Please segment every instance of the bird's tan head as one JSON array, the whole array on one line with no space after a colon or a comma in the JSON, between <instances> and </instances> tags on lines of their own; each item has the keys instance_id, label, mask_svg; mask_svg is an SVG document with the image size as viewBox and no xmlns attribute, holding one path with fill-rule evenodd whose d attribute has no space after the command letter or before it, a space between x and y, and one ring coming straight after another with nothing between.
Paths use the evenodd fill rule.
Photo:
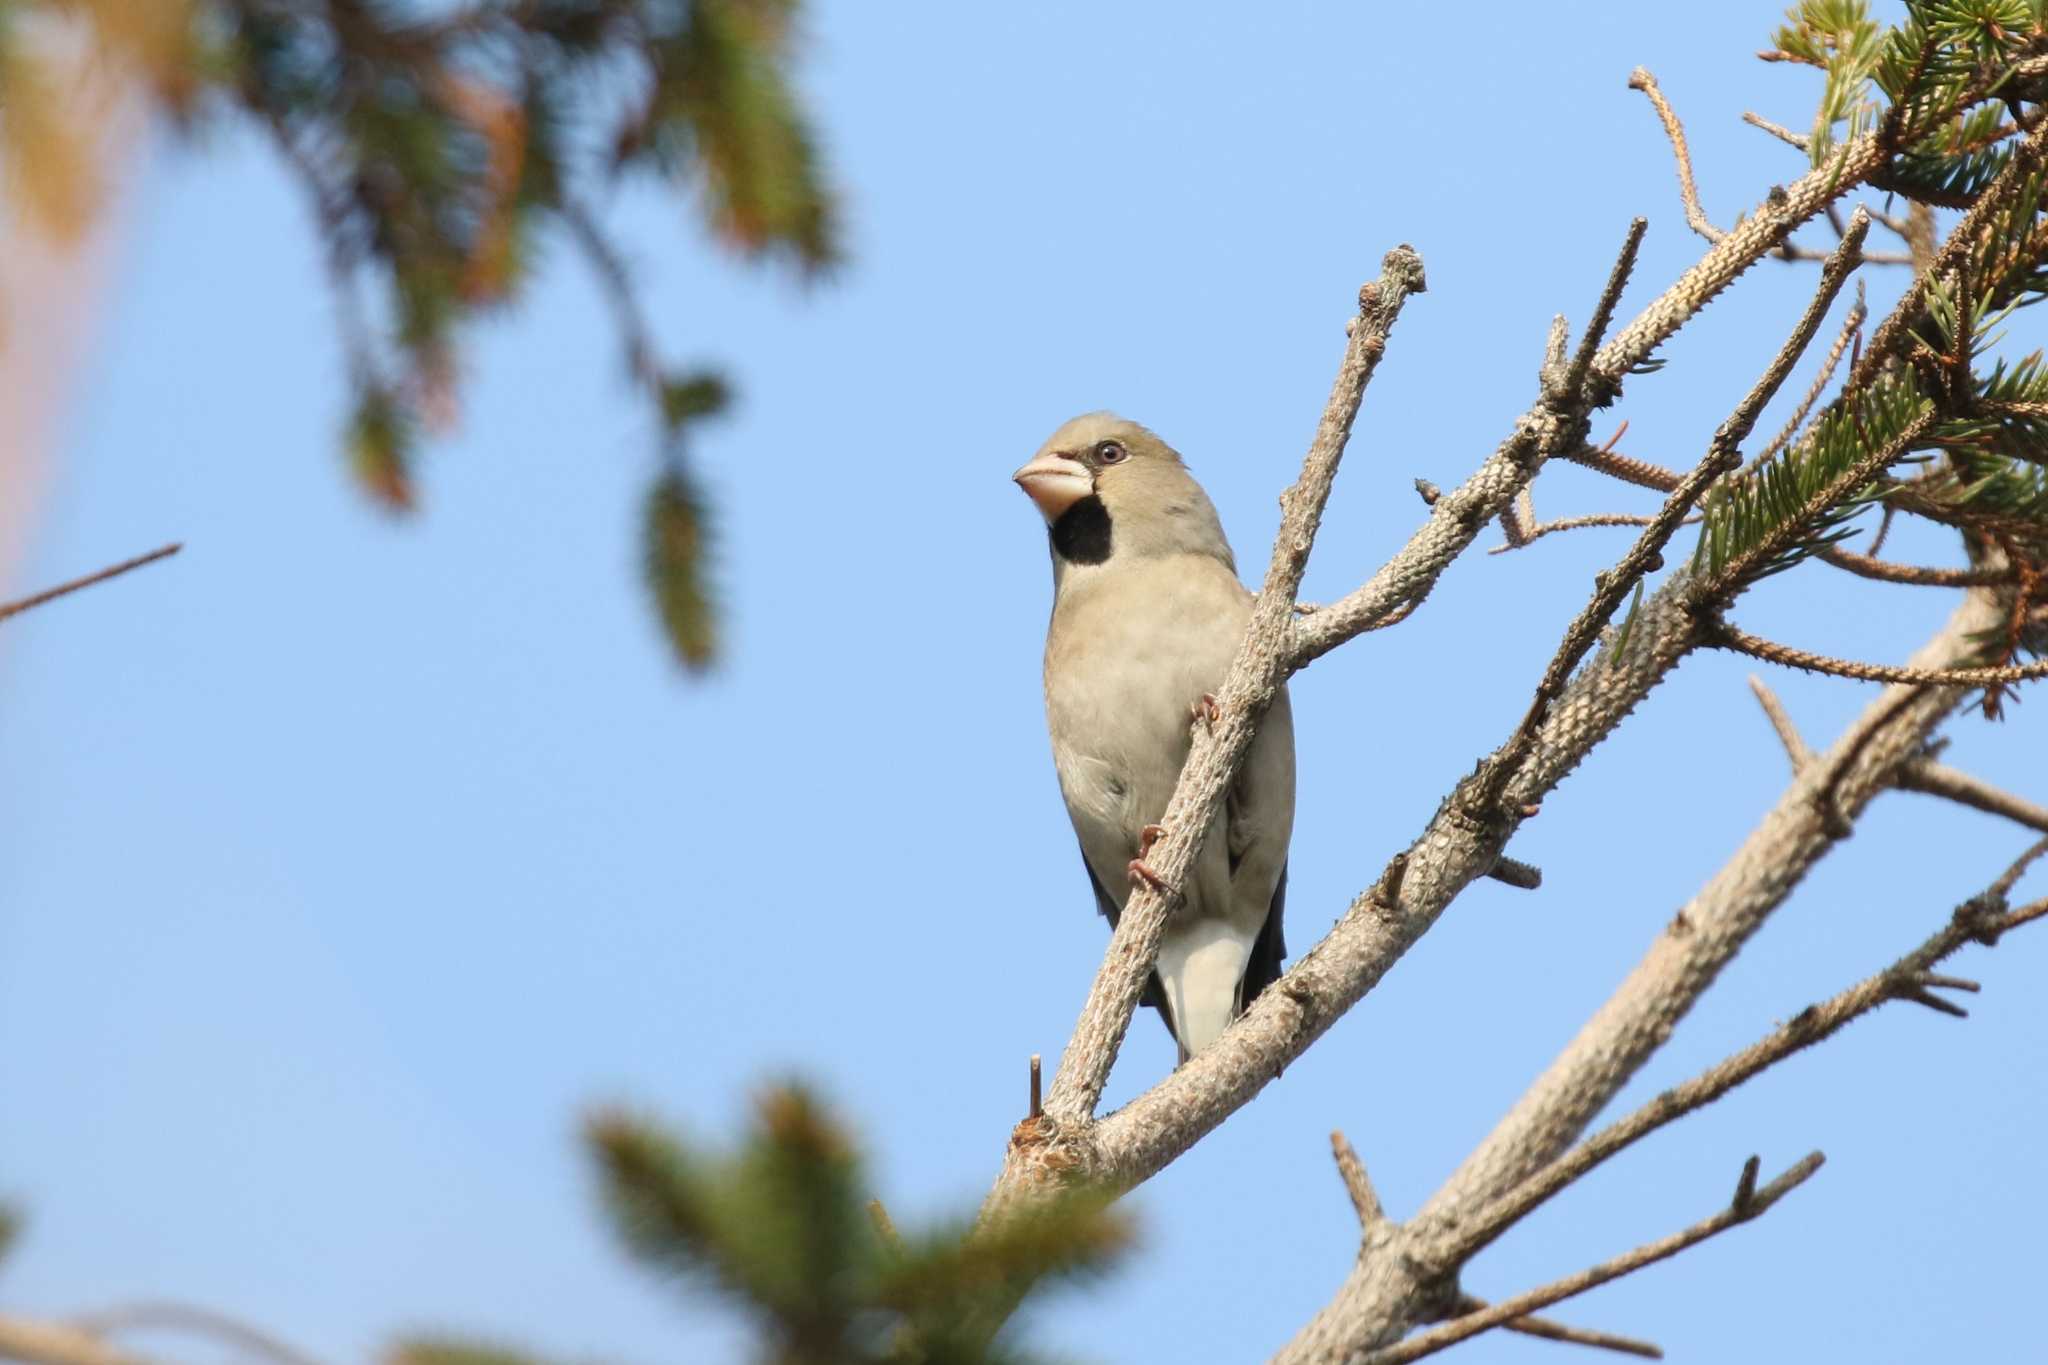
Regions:
<instances>
[{"instance_id":1,"label":"bird's tan head","mask_svg":"<svg viewBox=\"0 0 2048 1365\"><path fill-rule=\"evenodd\" d=\"M1122 553L1137 555L1174 552L1213 554L1230 563L1230 553L1212 505L1173 448L1145 426L1104 411L1076 417L1060 427L1013 477L1038 508L1050 529L1055 557L1072 564L1098 564L1108 560L1113 542Z\"/></svg>"},{"instance_id":2,"label":"bird's tan head","mask_svg":"<svg viewBox=\"0 0 2048 1365\"><path fill-rule=\"evenodd\" d=\"M1142 481L1143 465L1164 463L1177 469L1182 465L1177 453L1148 428L1104 411L1080 416L1062 425L1013 477L1051 524L1090 494L1112 493L1121 484ZM1132 481L1127 466L1138 465L1141 478Z\"/></svg>"}]
</instances>

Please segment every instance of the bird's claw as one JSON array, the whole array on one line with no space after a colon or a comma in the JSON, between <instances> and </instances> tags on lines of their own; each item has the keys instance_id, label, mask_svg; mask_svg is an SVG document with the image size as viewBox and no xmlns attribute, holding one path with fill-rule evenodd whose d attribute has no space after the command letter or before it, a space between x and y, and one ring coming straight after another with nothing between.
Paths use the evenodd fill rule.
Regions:
<instances>
[{"instance_id":1,"label":"bird's claw","mask_svg":"<svg viewBox=\"0 0 2048 1365\"><path fill-rule=\"evenodd\" d=\"M1141 828L1140 833L1139 858L1143 858L1160 838L1167 833L1166 827L1160 824L1149 824Z\"/></svg>"},{"instance_id":2,"label":"bird's claw","mask_svg":"<svg viewBox=\"0 0 2048 1365\"><path fill-rule=\"evenodd\" d=\"M1163 878L1146 864L1142 858L1134 858L1127 864L1127 874L1133 883L1147 885L1158 891L1165 891L1168 885Z\"/></svg>"},{"instance_id":3,"label":"bird's claw","mask_svg":"<svg viewBox=\"0 0 2048 1365\"><path fill-rule=\"evenodd\" d=\"M1213 694L1206 693L1190 706L1192 720L1200 722L1212 727L1221 719L1220 708Z\"/></svg>"}]
</instances>

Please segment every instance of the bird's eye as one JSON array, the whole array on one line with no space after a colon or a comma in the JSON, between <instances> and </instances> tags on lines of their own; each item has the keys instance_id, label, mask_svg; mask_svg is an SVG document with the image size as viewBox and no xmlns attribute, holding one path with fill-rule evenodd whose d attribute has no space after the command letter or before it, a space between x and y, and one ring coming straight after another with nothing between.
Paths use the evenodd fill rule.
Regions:
<instances>
[{"instance_id":1,"label":"bird's eye","mask_svg":"<svg viewBox=\"0 0 2048 1365\"><path fill-rule=\"evenodd\" d=\"M1102 464L1117 464L1128 458L1128 452L1120 443L1107 439L1096 446L1093 453Z\"/></svg>"}]
</instances>

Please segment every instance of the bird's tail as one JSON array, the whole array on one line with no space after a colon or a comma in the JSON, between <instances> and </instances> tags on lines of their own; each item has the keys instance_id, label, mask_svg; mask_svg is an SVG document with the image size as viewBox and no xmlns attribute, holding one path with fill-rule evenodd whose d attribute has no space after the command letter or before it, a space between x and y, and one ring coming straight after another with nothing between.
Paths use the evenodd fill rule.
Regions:
<instances>
[{"instance_id":1,"label":"bird's tail","mask_svg":"<svg viewBox=\"0 0 2048 1365\"><path fill-rule=\"evenodd\" d=\"M1161 946L1156 969L1165 992L1172 1030L1179 1044L1183 1061L1214 1042L1239 1012L1239 990L1255 939L1224 919L1199 919L1175 927Z\"/></svg>"}]
</instances>

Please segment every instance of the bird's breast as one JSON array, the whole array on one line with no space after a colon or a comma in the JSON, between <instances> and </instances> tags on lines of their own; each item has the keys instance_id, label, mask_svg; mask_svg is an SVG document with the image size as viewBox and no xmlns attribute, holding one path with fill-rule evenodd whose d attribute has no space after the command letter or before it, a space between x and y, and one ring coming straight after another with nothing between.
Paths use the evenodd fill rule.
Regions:
<instances>
[{"instance_id":1,"label":"bird's breast","mask_svg":"<svg viewBox=\"0 0 2048 1365\"><path fill-rule=\"evenodd\" d=\"M1162 811L1189 749L1192 704L1218 688L1243 635L1250 597L1226 568L1209 558L1177 557L1067 581L1056 604L1045 660L1045 695L1056 766L1069 802L1121 823L1147 823Z\"/></svg>"}]
</instances>

